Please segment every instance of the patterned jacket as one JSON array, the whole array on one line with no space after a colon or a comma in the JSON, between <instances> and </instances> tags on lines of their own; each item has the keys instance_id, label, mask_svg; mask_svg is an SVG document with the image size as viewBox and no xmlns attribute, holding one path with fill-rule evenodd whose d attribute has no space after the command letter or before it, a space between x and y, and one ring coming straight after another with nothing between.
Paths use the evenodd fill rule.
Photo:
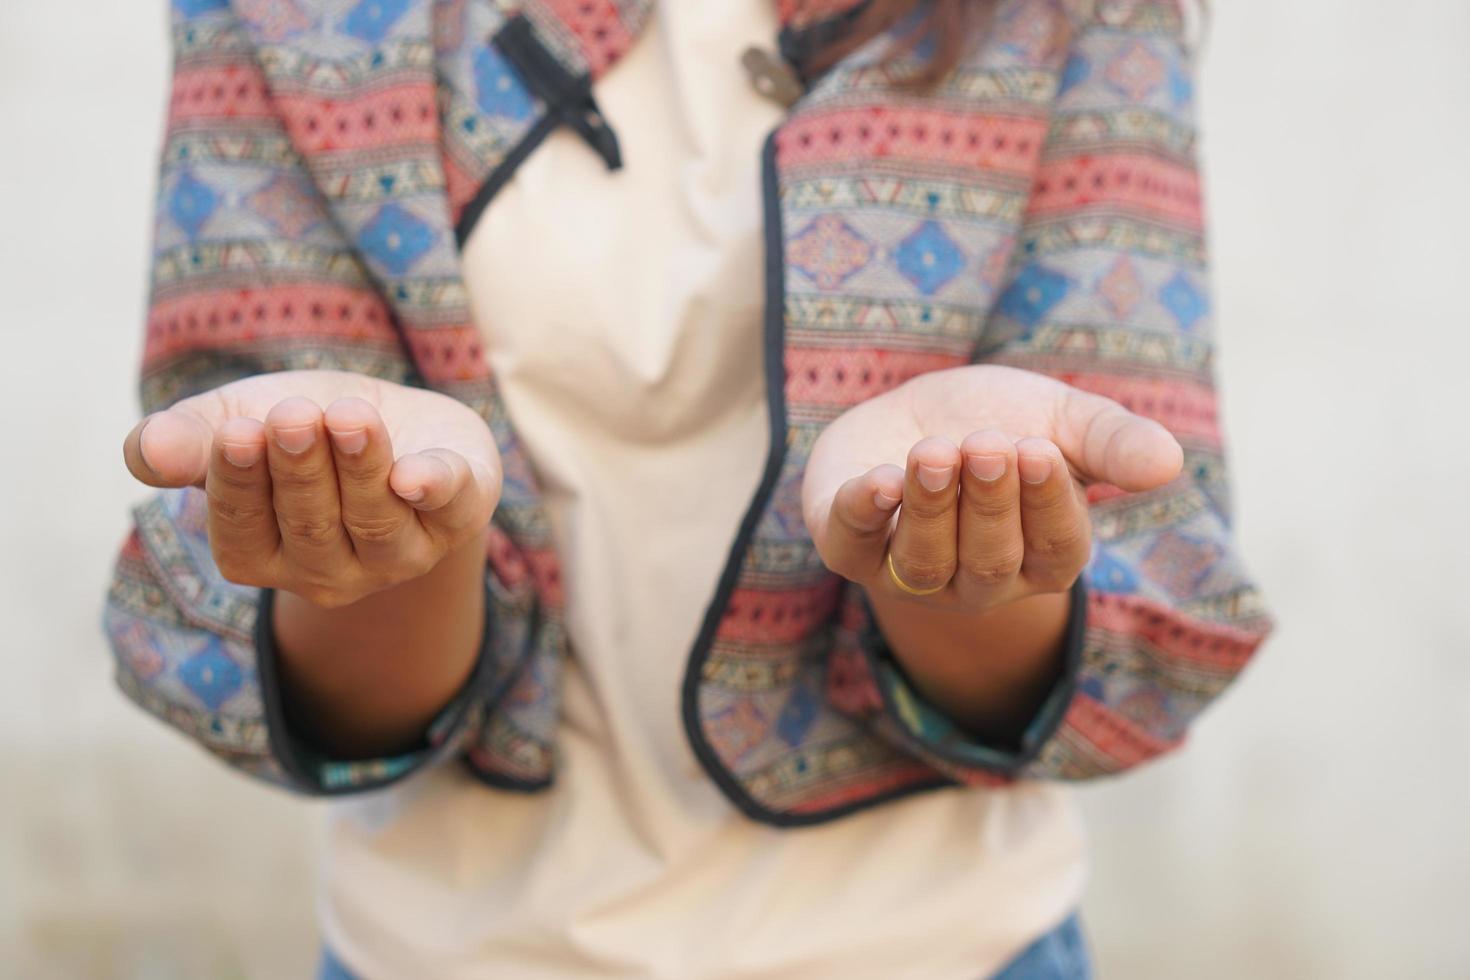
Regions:
<instances>
[{"instance_id":1,"label":"patterned jacket","mask_svg":"<svg viewBox=\"0 0 1470 980\"><path fill-rule=\"evenodd\" d=\"M1178 8L1171 0L1003 0L982 42L936 90L919 93L894 79L923 49L884 66L885 36L818 74L809 56L853 17L853 0L782 0L780 48L804 90L763 149L767 287L764 335L771 439L762 478L735 537L687 663L683 693L684 730L710 776L749 817L780 825L810 824L931 787L1028 779L1086 779L1130 768L1181 745L1189 724L1244 667L1271 625L1234 552L1215 389L1190 59ZM175 64L161 169L141 393L147 412L242 376L285 369L338 368L437 389L475 406L493 430L505 463L504 497L494 517L486 579L489 615L479 668L413 752L377 760L327 759L293 731L281 705L267 591L224 581L210 557L201 490L162 491L140 505L117 562L104 616L123 692L240 770L307 793L367 791L454 757L491 785L535 791L552 781L565 631L558 565L536 481L492 380L467 308L457 249L486 203L549 132L565 124L617 167L616 123L597 112L592 85L636 39L650 0L172 0ZM1094 554L1074 592L1065 674L1016 745L983 744L949 723L897 670L861 591L823 567L799 514L802 471L816 435L843 410L924 372L983 360L1048 373L1161 421L1185 447L1185 472L1154 492L1091 488Z\"/></svg>"}]
</instances>

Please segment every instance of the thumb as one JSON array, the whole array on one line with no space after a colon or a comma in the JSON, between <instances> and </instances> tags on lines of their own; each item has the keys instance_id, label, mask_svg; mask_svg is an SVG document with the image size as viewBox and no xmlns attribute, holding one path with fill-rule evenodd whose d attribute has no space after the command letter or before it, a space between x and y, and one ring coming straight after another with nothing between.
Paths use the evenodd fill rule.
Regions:
<instances>
[{"instance_id":1,"label":"thumb","mask_svg":"<svg viewBox=\"0 0 1470 980\"><path fill-rule=\"evenodd\" d=\"M1127 491L1143 491L1165 484L1178 475L1183 463L1182 448L1170 432L1158 422L1132 413L1111 399L1069 387L1059 413L1056 443L1072 466L1078 470L1084 482L1107 482Z\"/></svg>"},{"instance_id":2,"label":"thumb","mask_svg":"<svg viewBox=\"0 0 1470 980\"><path fill-rule=\"evenodd\" d=\"M161 488L192 486L202 487L206 476L215 427L204 415L179 406L147 416L129 432L124 441L124 461L133 476L146 485Z\"/></svg>"}]
</instances>

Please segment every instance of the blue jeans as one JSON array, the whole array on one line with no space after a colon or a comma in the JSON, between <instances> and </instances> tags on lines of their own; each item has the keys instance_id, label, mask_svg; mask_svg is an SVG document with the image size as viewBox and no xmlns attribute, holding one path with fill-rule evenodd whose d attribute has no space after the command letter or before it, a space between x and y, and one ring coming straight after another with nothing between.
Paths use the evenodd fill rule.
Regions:
<instances>
[{"instance_id":1,"label":"blue jeans","mask_svg":"<svg viewBox=\"0 0 1470 980\"><path fill-rule=\"evenodd\" d=\"M1036 940L991 979L993 980L1090 980L1092 973L1090 957L1078 917L1075 913L1060 925Z\"/></svg>"},{"instance_id":2,"label":"blue jeans","mask_svg":"<svg viewBox=\"0 0 1470 980\"><path fill-rule=\"evenodd\" d=\"M1078 918L1075 913L1055 929L1036 940L999 972L991 980L1090 980L1092 973L1089 956ZM355 976L328 951L324 949L316 980L355 980Z\"/></svg>"}]
</instances>

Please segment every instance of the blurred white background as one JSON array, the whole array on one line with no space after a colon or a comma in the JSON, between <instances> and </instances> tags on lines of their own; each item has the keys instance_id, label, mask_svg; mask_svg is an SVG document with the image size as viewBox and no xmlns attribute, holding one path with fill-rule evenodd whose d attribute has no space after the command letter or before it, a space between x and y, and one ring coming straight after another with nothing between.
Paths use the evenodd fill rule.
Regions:
<instances>
[{"instance_id":1,"label":"blurred white background","mask_svg":"<svg viewBox=\"0 0 1470 980\"><path fill-rule=\"evenodd\" d=\"M1103 978L1470 978L1470 514L1470 419L1462 395L1470 344L1470 5L1456 0L1224 0L1215 4L1201 82L1225 397L1244 551L1282 623L1261 658L1199 729L1189 751L1125 779L1083 791L1095 836L1095 870L1086 911ZM129 505L144 495L122 469L118 442L134 421L151 191L167 74L163 2L0 4L0 306L3 481L0 486L0 975L23 977L307 977L315 952L311 891L315 809L235 777L116 695L97 617Z\"/></svg>"}]
</instances>

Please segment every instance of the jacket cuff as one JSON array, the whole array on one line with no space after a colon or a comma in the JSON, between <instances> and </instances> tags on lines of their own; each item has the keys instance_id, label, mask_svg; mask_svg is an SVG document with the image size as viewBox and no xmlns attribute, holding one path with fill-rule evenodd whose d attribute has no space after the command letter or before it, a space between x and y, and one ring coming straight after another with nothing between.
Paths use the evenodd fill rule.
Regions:
<instances>
[{"instance_id":1,"label":"jacket cuff","mask_svg":"<svg viewBox=\"0 0 1470 980\"><path fill-rule=\"evenodd\" d=\"M367 759L337 759L322 749L307 736L288 710L280 677L279 652L272 627L273 589L260 589L254 633L260 691L270 749L298 792L321 796L340 795L382 788L457 753L462 734L472 725L494 670L491 646L493 609L487 570L484 625L478 657L467 681L431 722L417 745L401 754Z\"/></svg>"},{"instance_id":2,"label":"jacket cuff","mask_svg":"<svg viewBox=\"0 0 1470 980\"><path fill-rule=\"evenodd\" d=\"M1035 759L1058 731L1078 688L1087 613L1086 583L1080 576L1070 591L1068 622L1063 640L1063 664L1060 675L1017 741L1006 743L983 740L964 730L919 692L905 674L884 637L869 606L866 626L860 636L860 646L881 698L884 726L897 733L904 742L942 769L963 778L967 769L983 776L1013 776Z\"/></svg>"}]
</instances>

